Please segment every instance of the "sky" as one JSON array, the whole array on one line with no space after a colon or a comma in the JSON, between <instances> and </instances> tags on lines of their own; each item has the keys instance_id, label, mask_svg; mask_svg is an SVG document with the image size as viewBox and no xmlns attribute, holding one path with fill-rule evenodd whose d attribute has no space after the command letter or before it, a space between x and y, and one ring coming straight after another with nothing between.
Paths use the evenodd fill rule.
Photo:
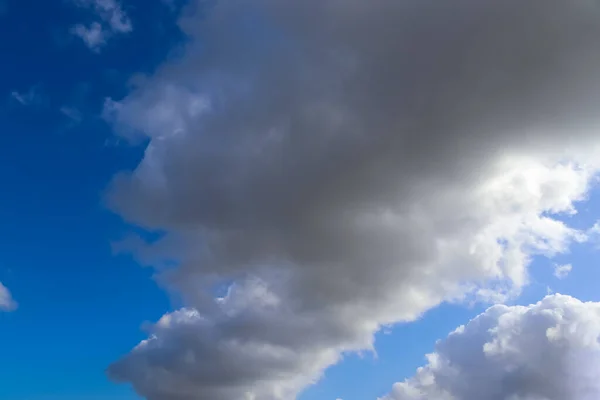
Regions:
<instances>
[{"instance_id":1,"label":"sky","mask_svg":"<svg viewBox=\"0 0 600 400\"><path fill-rule=\"evenodd\" d=\"M15 400L572 400L600 398L600 270L597 265L600 242L600 112L600 7L586 0L450 0L442 4L434 0L55 0L0 0L0 218L0 399Z\"/></svg>"}]
</instances>

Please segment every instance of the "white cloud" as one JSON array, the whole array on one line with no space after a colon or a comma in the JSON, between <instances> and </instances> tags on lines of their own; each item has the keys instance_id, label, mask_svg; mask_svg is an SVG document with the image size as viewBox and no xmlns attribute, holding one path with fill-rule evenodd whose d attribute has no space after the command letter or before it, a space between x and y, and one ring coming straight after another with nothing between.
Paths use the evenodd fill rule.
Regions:
<instances>
[{"instance_id":1,"label":"white cloud","mask_svg":"<svg viewBox=\"0 0 600 400\"><path fill-rule=\"evenodd\" d=\"M17 308L17 304L12 297L12 296L9 290L0 282L0 311L12 311L16 309Z\"/></svg>"},{"instance_id":2,"label":"white cloud","mask_svg":"<svg viewBox=\"0 0 600 400\"><path fill-rule=\"evenodd\" d=\"M528 266L532 258L568 252L571 243L587 236L556 217L576 212L577 202L585 200L599 167L600 36L599 12L584 0L482 2L478 0L453 0L446 2L379 0L376 6L362 0L250 0L238 2L218 2L208 17L185 12L181 25L191 40L187 54L140 82L126 99L107 102L106 114L124 136L144 135L150 141L143 160L133 173L118 176L109 193L110 204L125 218L144 227L166 231L165 237L150 244L137 240L136 256L158 268L160 282L183 299L187 307L166 315L150 329L150 337L109 368L111 378L132 383L137 392L153 400L292 399L346 352L372 349L374 334L383 326L413 319L442 302L470 298L500 300L515 294L528 282ZM230 286L226 295L215 299L215 287Z\"/></svg>"},{"instance_id":3,"label":"white cloud","mask_svg":"<svg viewBox=\"0 0 600 400\"><path fill-rule=\"evenodd\" d=\"M600 244L600 221L596 221L592 227L587 230L586 235L588 239L588 241L598 249Z\"/></svg>"},{"instance_id":4,"label":"white cloud","mask_svg":"<svg viewBox=\"0 0 600 400\"><path fill-rule=\"evenodd\" d=\"M71 29L71 33L81 38L88 48L97 52L107 44L108 40L118 34L125 34L131 32L133 28L131 21L117 0L74 0L74 3L80 7L92 9L100 20L90 23L89 25L79 24L74 25Z\"/></svg>"},{"instance_id":5,"label":"white cloud","mask_svg":"<svg viewBox=\"0 0 600 400\"><path fill-rule=\"evenodd\" d=\"M554 276L559 279L565 279L572 270L572 265L570 264L565 264L563 265L555 265L554 272Z\"/></svg>"},{"instance_id":6,"label":"white cloud","mask_svg":"<svg viewBox=\"0 0 600 400\"><path fill-rule=\"evenodd\" d=\"M428 364L418 369L414 377L394 385L393 391L382 400L473 400L477 399L504 400L594 400L600 398L600 383L597 378L600 367L600 303L584 303L569 296L551 295L538 303L527 307L494 306L464 326L460 327L445 339L437 343L435 352L427 356Z\"/></svg>"}]
</instances>

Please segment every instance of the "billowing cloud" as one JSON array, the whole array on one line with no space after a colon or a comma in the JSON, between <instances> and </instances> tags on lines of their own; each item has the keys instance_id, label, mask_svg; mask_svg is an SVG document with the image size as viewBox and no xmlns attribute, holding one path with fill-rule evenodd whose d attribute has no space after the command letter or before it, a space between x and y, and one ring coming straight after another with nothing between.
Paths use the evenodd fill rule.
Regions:
<instances>
[{"instance_id":1,"label":"billowing cloud","mask_svg":"<svg viewBox=\"0 0 600 400\"><path fill-rule=\"evenodd\" d=\"M12 311L17 308L17 304L12 297L12 296L9 290L0 282L0 311Z\"/></svg>"},{"instance_id":2,"label":"billowing cloud","mask_svg":"<svg viewBox=\"0 0 600 400\"><path fill-rule=\"evenodd\" d=\"M495 306L452 333L445 339L437 343L435 352L427 356L428 364L418 370L414 377L394 385L393 392L381 400L471 400L478 399L501 400L592 400L600 398L600 383L597 378L600 367L600 303L584 303L569 296L553 295L532 306Z\"/></svg>"},{"instance_id":3,"label":"billowing cloud","mask_svg":"<svg viewBox=\"0 0 600 400\"><path fill-rule=\"evenodd\" d=\"M111 38L116 35L130 33L133 29L132 22L117 0L73 0L74 4L80 7L93 10L100 21L95 21L88 24L76 24L70 30L72 34L79 37L85 43L87 47L94 51L99 51L107 42Z\"/></svg>"},{"instance_id":4,"label":"billowing cloud","mask_svg":"<svg viewBox=\"0 0 600 400\"><path fill-rule=\"evenodd\" d=\"M123 137L147 137L150 143L138 168L116 178L108 197L113 208L131 222L168 233L159 241L130 240L139 259L157 267L162 284L184 301L186 308L166 315L150 329L149 338L108 369L111 378L132 383L138 393L152 400L292 399L346 352L373 348L373 335L383 326L414 319L441 302L468 298L500 300L515 293L528 282L527 267L532 257L568 252L571 241L585 240L585 235L556 218L556 214L575 213L577 202L585 199L599 166L600 8L586 0L450 0L382 0L375 3L359 0L255 0L217 3L207 16L190 9L180 26L192 40L184 56L160 68L153 76L138 79L129 97L107 101L106 113Z\"/></svg>"}]
</instances>

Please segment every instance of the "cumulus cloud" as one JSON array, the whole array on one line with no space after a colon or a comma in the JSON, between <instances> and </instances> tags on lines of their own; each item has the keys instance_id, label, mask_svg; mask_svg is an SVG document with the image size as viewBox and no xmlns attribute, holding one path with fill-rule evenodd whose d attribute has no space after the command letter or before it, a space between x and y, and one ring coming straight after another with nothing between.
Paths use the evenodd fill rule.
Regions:
<instances>
[{"instance_id":1,"label":"cumulus cloud","mask_svg":"<svg viewBox=\"0 0 600 400\"><path fill-rule=\"evenodd\" d=\"M380 400L470 400L479 399L502 400L594 400L600 397L600 384L597 379L600 368L600 303L584 303L569 296L553 295L532 306L495 306L452 333L445 339L437 343L435 352L427 356L428 362L426 366L419 368L415 376L401 383L395 384L392 393Z\"/></svg>"},{"instance_id":2,"label":"cumulus cloud","mask_svg":"<svg viewBox=\"0 0 600 400\"><path fill-rule=\"evenodd\" d=\"M72 34L79 37L85 43L87 47L94 51L100 51L103 46L106 45L109 39L116 35L129 33L134 29L130 19L117 0L74 0L74 4L80 7L90 9L94 11L99 21L95 21L88 24L76 24L70 30Z\"/></svg>"},{"instance_id":3,"label":"cumulus cloud","mask_svg":"<svg viewBox=\"0 0 600 400\"><path fill-rule=\"evenodd\" d=\"M107 370L113 379L132 383L137 392L151 400L292 399L346 352L373 348L373 335L384 326L413 319L442 302L471 298L497 301L517 293L528 281L527 266L532 258L567 252L571 242L585 240L586 234L567 225L556 215L576 212L577 202L585 199L599 166L600 42L600 8L586 0L450 0L383 0L373 3L360 0L255 0L217 3L207 16L192 5L180 25L191 41L184 56L135 81L135 89L124 99L107 101L105 113L122 137L150 139L145 155L135 171L117 176L107 196L112 207L130 222L167 233L158 241L128 240L139 259L158 268L160 283L184 301L186 307L166 315L150 329L149 337Z\"/></svg>"},{"instance_id":4,"label":"cumulus cloud","mask_svg":"<svg viewBox=\"0 0 600 400\"><path fill-rule=\"evenodd\" d=\"M572 265L570 264L565 264L563 265L555 265L554 272L554 276L559 279L565 279L572 270Z\"/></svg>"},{"instance_id":5,"label":"cumulus cloud","mask_svg":"<svg viewBox=\"0 0 600 400\"><path fill-rule=\"evenodd\" d=\"M0 311L12 311L17 308L17 304L12 297L12 296L9 290L0 282Z\"/></svg>"}]
</instances>

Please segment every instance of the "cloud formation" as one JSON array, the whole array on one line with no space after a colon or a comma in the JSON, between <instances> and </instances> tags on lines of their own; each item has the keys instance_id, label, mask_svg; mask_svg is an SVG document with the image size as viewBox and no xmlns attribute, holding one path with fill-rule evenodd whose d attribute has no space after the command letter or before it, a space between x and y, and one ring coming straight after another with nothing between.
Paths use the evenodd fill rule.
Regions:
<instances>
[{"instance_id":1,"label":"cloud formation","mask_svg":"<svg viewBox=\"0 0 600 400\"><path fill-rule=\"evenodd\" d=\"M392 393L381 400L473 400L478 399L501 400L594 400L600 397L600 383L597 378L600 367L600 303L584 303L569 296L553 295L532 306L495 306L452 333L445 339L437 343L435 352L427 356L428 364L418 370L415 376L401 383L395 384Z\"/></svg>"},{"instance_id":2,"label":"cloud formation","mask_svg":"<svg viewBox=\"0 0 600 400\"><path fill-rule=\"evenodd\" d=\"M572 265L570 264L566 264L562 265L555 265L554 272L554 276L559 279L565 279L569 274L572 270Z\"/></svg>"},{"instance_id":3,"label":"cloud formation","mask_svg":"<svg viewBox=\"0 0 600 400\"><path fill-rule=\"evenodd\" d=\"M133 28L131 21L117 0L73 0L76 6L93 10L100 21L95 21L88 24L76 24L71 29L72 34L79 37L85 43L87 47L96 52L100 51L102 47L106 45L109 39L119 34L125 34L131 32Z\"/></svg>"},{"instance_id":4,"label":"cloud formation","mask_svg":"<svg viewBox=\"0 0 600 400\"><path fill-rule=\"evenodd\" d=\"M12 297L12 296L9 290L0 282L0 311L12 311L16 309L17 308L17 304Z\"/></svg>"},{"instance_id":5,"label":"cloud formation","mask_svg":"<svg viewBox=\"0 0 600 400\"><path fill-rule=\"evenodd\" d=\"M113 208L134 224L167 232L163 238L148 244L138 237L129 241L140 260L156 267L162 284L184 300L186 307L166 315L150 329L149 337L107 370L113 379L132 383L137 392L151 400L290 400L347 352L373 348L373 336L382 326L415 319L441 302L472 298L497 301L516 293L528 282L527 267L532 257L568 252L570 242L585 240L586 235L560 221L555 215L575 213L577 202L585 199L599 166L598 111L600 96L600 8L586 0L450 0L381 0L375 4L359 0L257 0L217 3L207 17L190 9L180 26L191 39L185 56L160 68L155 75L135 80L136 89L125 99L107 101L105 113L122 137L150 139L145 156L135 171L117 176L108 196Z\"/></svg>"}]
</instances>

